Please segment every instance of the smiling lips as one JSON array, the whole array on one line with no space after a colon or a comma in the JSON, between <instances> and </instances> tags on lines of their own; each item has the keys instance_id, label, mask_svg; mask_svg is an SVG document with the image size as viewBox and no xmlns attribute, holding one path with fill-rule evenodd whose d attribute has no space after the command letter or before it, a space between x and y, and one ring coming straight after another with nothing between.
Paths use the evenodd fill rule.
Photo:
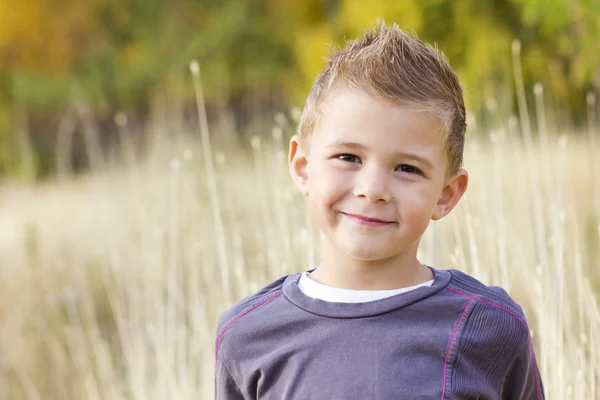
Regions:
<instances>
[{"instance_id":1,"label":"smiling lips","mask_svg":"<svg viewBox=\"0 0 600 400\"><path fill-rule=\"evenodd\" d=\"M341 212L355 222L362 225L371 226L385 226L389 225L393 223L393 221L387 221L375 218L364 216L362 215L345 213Z\"/></svg>"}]
</instances>

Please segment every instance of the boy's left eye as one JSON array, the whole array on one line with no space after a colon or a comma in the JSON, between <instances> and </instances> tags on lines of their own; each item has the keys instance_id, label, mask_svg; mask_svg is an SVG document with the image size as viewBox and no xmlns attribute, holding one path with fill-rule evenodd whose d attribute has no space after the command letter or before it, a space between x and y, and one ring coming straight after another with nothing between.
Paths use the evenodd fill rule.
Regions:
<instances>
[{"instance_id":1,"label":"boy's left eye","mask_svg":"<svg viewBox=\"0 0 600 400\"><path fill-rule=\"evenodd\" d=\"M410 173L422 174L421 169L420 171L417 167L411 166L413 165L402 164L397 167L397 169L401 171L401 172Z\"/></svg>"}]
</instances>

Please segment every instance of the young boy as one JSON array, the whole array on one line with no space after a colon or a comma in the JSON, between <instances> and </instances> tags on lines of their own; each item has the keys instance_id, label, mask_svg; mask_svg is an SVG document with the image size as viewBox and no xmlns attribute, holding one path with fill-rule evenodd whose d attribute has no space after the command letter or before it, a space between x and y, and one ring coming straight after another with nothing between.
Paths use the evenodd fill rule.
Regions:
<instances>
[{"instance_id":1,"label":"young boy","mask_svg":"<svg viewBox=\"0 0 600 400\"><path fill-rule=\"evenodd\" d=\"M241 301L221 316L216 337L216 399L302 400L313 399L541 399L545 396L523 310L500 288L487 286L459 271L438 270L421 264L416 257L419 241L430 221L442 218L452 210L467 188L468 174L461 168L465 127L465 110L459 81L442 53L397 28L378 21L372 29L334 54L316 80L306 102L297 135L290 141L289 164L293 181L308 200L310 211L321 232L321 261L316 269L283 277Z\"/></svg>"}]
</instances>

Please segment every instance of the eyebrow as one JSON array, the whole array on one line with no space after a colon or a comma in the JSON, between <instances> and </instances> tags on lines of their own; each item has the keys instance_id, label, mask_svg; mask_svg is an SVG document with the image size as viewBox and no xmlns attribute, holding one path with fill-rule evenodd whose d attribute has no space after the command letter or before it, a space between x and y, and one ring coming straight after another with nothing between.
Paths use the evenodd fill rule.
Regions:
<instances>
[{"instance_id":1,"label":"eyebrow","mask_svg":"<svg viewBox=\"0 0 600 400\"><path fill-rule=\"evenodd\" d=\"M432 169L433 165L431 161L416 154L402 152L398 152L393 154L394 157L409 159L420 163L426 167ZM343 147L344 148L348 148L366 151L368 148L362 144L353 142L335 142L327 146L328 149Z\"/></svg>"}]
</instances>

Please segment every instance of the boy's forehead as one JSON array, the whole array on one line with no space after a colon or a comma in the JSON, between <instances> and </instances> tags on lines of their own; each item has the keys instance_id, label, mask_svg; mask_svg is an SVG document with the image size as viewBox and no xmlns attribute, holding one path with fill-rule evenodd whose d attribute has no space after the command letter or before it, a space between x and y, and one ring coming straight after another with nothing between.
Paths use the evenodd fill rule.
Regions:
<instances>
[{"instance_id":1,"label":"boy's forehead","mask_svg":"<svg viewBox=\"0 0 600 400\"><path fill-rule=\"evenodd\" d=\"M350 124L359 122L366 123L390 123L399 122L403 125L414 123L422 125L426 124L435 128L437 133L444 133L444 125L438 116L424 109L421 105L405 103L400 100L393 101L359 88L350 88L339 83L331 88L319 106L320 120L336 119L335 124ZM380 117L375 120L369 119L375 116Z\"/></svg>"},{"instance_id":2,"label":"boy's forehead","mask_svg":"<svg viewBox=\"0 0 600 400\"><path fill-rule=\"evenodd\" d=\"M413 144L443 144L446 133L444 125L438 117L427 111L420 111L417 107L401 104L395 104L390 101L378 98L359 90L352 90L345 88L336 88L323 102L319 120L316 125L314 134L318 135L322 141L329 142L358 142L380 139L384 139L389 145L393 145L394 139L405 141L409 139Z\"/></svg>"}]
</instances>

